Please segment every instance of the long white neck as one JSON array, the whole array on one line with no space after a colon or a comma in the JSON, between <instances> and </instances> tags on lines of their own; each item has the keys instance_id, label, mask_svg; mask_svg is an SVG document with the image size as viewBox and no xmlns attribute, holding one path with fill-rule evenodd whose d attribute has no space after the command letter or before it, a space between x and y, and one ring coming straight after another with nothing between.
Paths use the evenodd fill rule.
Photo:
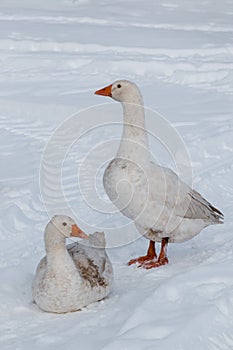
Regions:
<instances>
[{"instance_id":1,"label":"long white neck","mask_svg":"<svg viewBox=\"0 0 233 350\"><path fill-rule=\"evenodd\" d=\"M145 128L145 117L143 104L142 99L139 94L133 103L129 103L123 102L122 105L123 109L124 125L123 132L120 145L117 153L117 157L126 158L132 160L136 162L140 162L147 161L149 158L148 142L146 129Z\"/></svg>"},{"instance_id":2,"label":"long white neck","mask_svg":"<svg viewBox=\"0 0 233 350\"><path fill-rule=\"evenodd\" d=\"M61 271L65 269L73 268L74 264L72 259L69 254L66 247L66 241L65 236L60 233L53 224L48 224L45 230L45 235L44 235L46 254L47 262L47 266L51 268L53 268L57 271Z\"/></svg>"}]
</instances>

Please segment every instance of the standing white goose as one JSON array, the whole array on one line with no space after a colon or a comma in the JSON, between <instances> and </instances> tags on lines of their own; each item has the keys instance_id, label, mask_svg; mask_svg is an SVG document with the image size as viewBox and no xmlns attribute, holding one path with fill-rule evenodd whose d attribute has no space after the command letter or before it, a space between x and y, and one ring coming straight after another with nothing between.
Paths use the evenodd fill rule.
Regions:
<instances>
[{"instance_id":1,"label":"standing white goose","mask_svg":"<svg viewBox=\"0 0 233 350\"><path fill-rule=\"evenodd\" d=\"M104 173L104 187L110 199L119 209L123 214L133 220L139 232L151 241L146 255L129 261L129 265L137 262L143 267L147 269L160 266L168 263L168 259L166 254L168 242L182 242L190 239L196 235L204 228L213 224L223 223L223 214L206 200L201 195L186 184L171 170L155 164L150 160L150 152L148 148L147 133L145 129L145 119L143 101L138 87L130 81L120 80L95 92L95 94L111 97L122 104L124 117L124 125L122 139L116 157L110 163ZM158 259L155 250L155 242L161 242L161 249Z\"/></svg>"},{"instance_id":2,"label":"standing white goose","mask_svg":"<svg viewBox=\"0 0 233 350\"><path fill-rule=\"evenodd\" d=\"M78 228L74 221L70 217L63 215L55 215L45 228L45 240L46 256L42 259L38 265L32 288L33 299L41 309L48 312L61 313L69 312L77 310L91 303L102 299L107 296L111 288L113 273L110 261L105 251L105 240L104 233L98 232L88 236ZM88 245L74 243L66 246L65 239L72 236L88 239Z\"/></svg>"}]
</instances>

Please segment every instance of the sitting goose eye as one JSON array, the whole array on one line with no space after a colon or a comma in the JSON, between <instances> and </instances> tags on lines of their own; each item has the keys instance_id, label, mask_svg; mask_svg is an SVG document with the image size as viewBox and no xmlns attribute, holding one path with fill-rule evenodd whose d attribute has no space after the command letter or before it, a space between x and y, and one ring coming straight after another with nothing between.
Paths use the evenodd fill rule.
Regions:
<instances>
[{"instance_id":1,"label":"sitting goose eye","mask_svg":"<svg viewBox=\"0 0 233 350\"><path fill-rule=\"evenodd\" d=\"M117 88L121 88L121 84L119 84L118 83Z\"/></svg>"},{"instance_id":2,"label":"sitting goose eye","mask_svg":"<svg viewBox=\"0 0 233 350\"><path fill-rule=\"evenodd\" d=\"M68 224L65 222L63 222L63 226L66 226Z\"/></svg>"}]
</instances>

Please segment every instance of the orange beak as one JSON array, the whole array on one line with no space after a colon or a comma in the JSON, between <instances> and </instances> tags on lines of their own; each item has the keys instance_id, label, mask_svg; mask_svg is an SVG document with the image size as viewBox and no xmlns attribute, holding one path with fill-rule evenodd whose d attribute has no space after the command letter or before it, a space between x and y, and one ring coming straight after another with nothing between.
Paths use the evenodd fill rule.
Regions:
<instances>
[{"instance_id":1,"label":"orange beak","mask_svg":"<svg viewBox=\"0 0 233 350\"><path fill-rule=\"evenodd\" d=\"M105 87L99 90L95 91L95 94L98 95L107 96L112 97L111 88L112 90L112 84L110 85Z\"/></svg>"},{"instance_id":2,"label":"orange beak","mask_svg":"<svg viewBox=\"0 0 233 350\"><path fill-rule=\"evenodd\" d=\"M72 229L71 236L73 237L77 237L87 239L90 237L84 233L75 223L73 226L72 224Z\"/></svg>"}]
</instances>

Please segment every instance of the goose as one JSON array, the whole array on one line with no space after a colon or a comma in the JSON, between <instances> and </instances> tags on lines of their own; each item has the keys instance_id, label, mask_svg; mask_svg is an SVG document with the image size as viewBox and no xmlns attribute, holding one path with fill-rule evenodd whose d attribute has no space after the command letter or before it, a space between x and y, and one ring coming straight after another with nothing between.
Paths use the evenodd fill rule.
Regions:
<instances>
[{"instance_id":1,"label":"goose","mask_svg":"<svg viewBox=\"0 0 233 350\"><path fill-rule=\"evenodd\" d=\"M35 303L44 311L56 313L65 313L79 310L93 302L98 301L106 297L109 293L112 285L113 273L111 263L105 251L105 237L103 232L97 232L88 236L76 225L73 219L65 215L55 215L46 226L44 236L46 255L38 265L32 287L32 293ZM76 242L66 246L65 240L70 237L77 237L88 240L86 245Z\"/></svg>"},{"instance_id":2,"label":"goose","mask_svg":"<svg viewBox=\"0 0 233 350\"><path fill-rule=\"evenodd\" d=\"M145 115L142 96L136 84L126 80L120 80L95 92L96 95L108 96L121 103L123 110L124 123L122 136L116 156L108 165L104 173L103 182L105 190L109 198L122 213L133 221L139 233L150 241L146 255L130 260L128 266L137 263L139 267L147 269L158 267L168 263L167 250L168 243L178 243L186 241L199 234L202 229L210 225L223 223L223 214L196 191L181 180L175 172L168 168L157 165L151 161L147 132L145 128ZM158 258L155 249L155 241L162 244Z\"/></svg>"}]
</instances>

